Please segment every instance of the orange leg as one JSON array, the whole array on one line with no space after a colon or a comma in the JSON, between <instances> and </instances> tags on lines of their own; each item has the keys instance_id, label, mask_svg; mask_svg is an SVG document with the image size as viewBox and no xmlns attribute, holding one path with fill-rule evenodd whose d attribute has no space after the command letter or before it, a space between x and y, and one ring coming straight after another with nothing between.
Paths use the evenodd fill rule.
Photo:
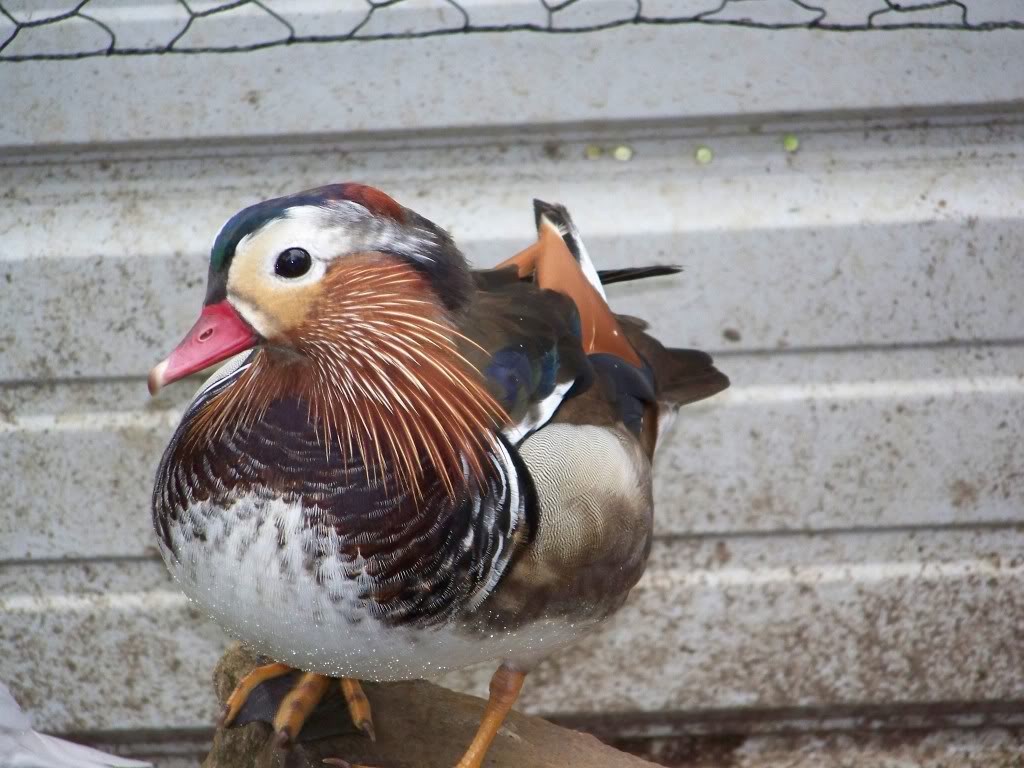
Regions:
<instances>
[{"instance_id":1,"label":"orange leg","mask_svg":"<svg viewBox=\"0 0 1024 768\"><path fill-rule=\"evenodd\" d=\"M519 695L525 677L524 673L514 671L503 665L494 674L490 683L489 699L476 734L456 768L479 768L494 738Z\"/></svg>"}]
</instances>

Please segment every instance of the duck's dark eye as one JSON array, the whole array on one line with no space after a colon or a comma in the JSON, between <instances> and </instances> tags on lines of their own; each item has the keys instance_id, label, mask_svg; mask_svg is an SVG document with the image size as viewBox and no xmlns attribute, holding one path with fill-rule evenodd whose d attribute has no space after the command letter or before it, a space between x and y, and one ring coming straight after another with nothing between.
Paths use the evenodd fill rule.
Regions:
<instances>
[{"instance_id":1,"label":"duck's dark eye","mask_svg":"<svg viewBox=\"0 0 1024 768\"><path fill-rule=\"evenodd\" d=\"M279 255L275 264L275 271L277 275L287 278L296 278L301 276L308 272L311 266L312 262L310 254L304 249L294 247L285 250Z\"/></svg>"}]
</instances>

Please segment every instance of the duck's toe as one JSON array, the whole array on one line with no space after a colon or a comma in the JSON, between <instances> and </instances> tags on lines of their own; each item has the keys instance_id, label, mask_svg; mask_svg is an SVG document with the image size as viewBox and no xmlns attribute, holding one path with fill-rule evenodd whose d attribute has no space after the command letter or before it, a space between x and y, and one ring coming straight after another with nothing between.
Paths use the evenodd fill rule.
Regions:
<instances>
[{"instance_id":1,"label":"duck's toe","mask_svg":"<svg viewBox=\"0 0 1024 768\"><path fill-rule=\"evenodd\" d=\"M297 684L288 692L278 707L273 722L273 727L277 746L283 748L290 746L298 735L304 724L326 693L331 681L330 677L314 673L302 673Z\"/></svg>"},{"instance_id":2,"label":"duck's toe","mask_svg":"<svg viewBox=\"0 0 1024 768\"><path fill-rule=\"evenodd\" d=\"M245 724L254 721L263 721L272 724L277 747L287 748L295 742L307 721L329 690L333 678L318 674L302 672L282 663L273 663L255 668L239 682L228 699L219 722L222 727ZM355 727L374 742L376 738L370 704L358 680L347 678L339 678L340 689L344 697L351 720Z\"/></svg>"},{"instance_id":3,"label":"duck's toe","mask_svg":"<svg viewBox=\"0 0 1024 768\"><path fill-rule=\"evenodd\" d=\"M218 722L219 727L228 727L234 722L254 691L264 682L286 675L294 671L292 667L279 663L273 663L257 667L240 680L230 695L225 705Z\"/></svg>"},{"instance_id":4,"label":"duck's toe","mask_svg":"<svg viewBox=\"0 0 1024 768\"><path fill-rule=\"evenodd\" d=\"M339 682L346 702L351 719L354 725L372 741L376 743L376 738L370 705L359 681L351 678L341 678Z\"/></svg>"}]
</instances>

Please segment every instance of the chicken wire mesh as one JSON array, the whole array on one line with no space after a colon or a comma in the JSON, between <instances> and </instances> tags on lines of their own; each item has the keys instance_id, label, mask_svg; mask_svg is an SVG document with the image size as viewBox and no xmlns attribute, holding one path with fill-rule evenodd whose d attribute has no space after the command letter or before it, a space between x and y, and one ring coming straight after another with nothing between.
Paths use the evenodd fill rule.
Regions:
<instances>
[{"instance_id":1,"label":"chicken wire mesh","mask_svg":"<svg viewBox=\"0 0 1024 768\"><path fill-rule=\"evenodd\" d=\"M768 29L806 28L844 32L893 29L928 28L969 30L1024 29L1024 0L904 0L676 0L364 0L238 0L231 2L197 0L0 0L0 61L9 61L193 53L232 53L286 45L414 38L442 35L528 31L543 33L581 33L628 25L729 25Z\"/></svg>"}]
</instances>

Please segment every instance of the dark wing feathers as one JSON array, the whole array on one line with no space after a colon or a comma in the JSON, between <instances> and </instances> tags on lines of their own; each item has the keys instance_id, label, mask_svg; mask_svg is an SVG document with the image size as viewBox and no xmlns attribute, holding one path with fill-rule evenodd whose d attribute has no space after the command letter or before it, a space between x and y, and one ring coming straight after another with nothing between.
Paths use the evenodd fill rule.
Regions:
<instances>
[{"instance_id":1,"label":"dark wing feathers","mask_svg":"<svg viewBox=\"0 0 1024 768\"><path fill-rule=\"evenodd\" d=\"M539 290L531 282L520 281L511 269L476 273L477 298L460 323L460 331L474 342L461 351L484 375L490 393L505 407L514 425L529 420L532 412L562 385L581 380L589 383L592 376L586 356L581 348L578 318L571 300L561 294Z\"/></svg>"},{"instance_id":2,"label":"dark wing feathers","mask_svg":"<svg viewBox=\"0 0 1024 768\"><path fill-rule=\"evenodd\" d=\"M602 284L607 285L616 283L677 274L683 271L681 266L673 265L647 265L649 266L626 268L598 270L597 274Z\"/></svg>"}]
</instances>

